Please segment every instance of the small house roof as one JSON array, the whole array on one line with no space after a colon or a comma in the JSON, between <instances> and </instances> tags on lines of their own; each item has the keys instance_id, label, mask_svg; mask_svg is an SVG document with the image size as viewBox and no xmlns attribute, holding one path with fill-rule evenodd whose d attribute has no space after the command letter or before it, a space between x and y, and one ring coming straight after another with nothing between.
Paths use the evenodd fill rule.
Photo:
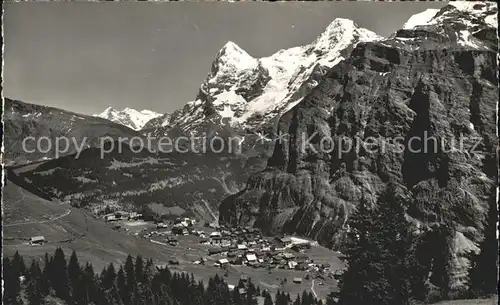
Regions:
<instances>
[{"instance_id":1,"label":"small house roof","mask_svg":"<svg viewBox=\"0 0 500 305\"><path fill-rule=\"evenodd\" d=\"M257 259L256 255L254 254L247 254L246 257L247 260L250 261L256 261Z\"/></svg>"},{"instance_id":2,"label":"small house roof","mask_svg":"<svg viewBox=\"0 0 500 305\"><path fill-rule=\"evenodd\" d=\"M43 241L45 240L44 236L33 236L35 237L31 237L30 240L31 241L33 242L38 241Z\"/></svg>"}]
</instances>

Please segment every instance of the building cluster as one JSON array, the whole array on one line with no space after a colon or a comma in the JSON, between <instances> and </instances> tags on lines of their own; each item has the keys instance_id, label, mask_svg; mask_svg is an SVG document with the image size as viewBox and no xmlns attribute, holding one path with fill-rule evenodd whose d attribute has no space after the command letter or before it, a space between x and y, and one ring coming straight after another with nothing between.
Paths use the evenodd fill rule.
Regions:
<instances>
[{"instance_id":1,"label":"building cluster","mask_svg":"<svg viewBox=\"0 0 500 305\"><path fill-rule=\"evenodd\" d=\"M213 232L206 238L201 239L200 242L211 245L216 247L208 249L208 255L217 259L214 265L223 268L229 265L246 265L255 268L264 268L271 269L275 268L299 270L307 270L314 269L319 270L321 266L316 265L308 255L304 253L304 250L310 248L310 243L306 241L295 241L288 237L280 238L270 241L263 238L259 230L255 228L230 228Z\"/></svg>"},{"instance_id":2,"label":"building cluster","mask_svg":"<svg viewBox=\"0 0 500 305\"><path fill-rule=\"evenodd\" d=\"M123 220L138 220L143 219L143 215L141 213L133 212L119 211L118 211L104 215L103 216L106 222L111 222Z\"/></svg>"}]
</instances>

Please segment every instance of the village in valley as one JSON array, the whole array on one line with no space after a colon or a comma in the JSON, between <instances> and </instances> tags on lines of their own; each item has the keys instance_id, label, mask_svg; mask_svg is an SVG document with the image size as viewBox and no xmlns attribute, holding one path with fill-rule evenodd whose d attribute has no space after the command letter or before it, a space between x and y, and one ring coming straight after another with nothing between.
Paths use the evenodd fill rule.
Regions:
<instances>
[{"instance_id":1,"label":"village in valley","mask_svg":"<svg viewBox=\"0 0 500 305\"><path fill-rule=\"evenodd\" d=\"M258 273L260 278L263 274L273 279L272 285L263 281L265 288L282 288L286 285L296 285L298 291L307 285L328 286L327 290L335 286L344 266L341 260L342 256L340 252L327 249L320 246L316 242L293 236L286 236L270 237L264 236L258 228L250 227L230 227L197 220L192 217L178 217L172 220L152 219L145 220L144 216L140 213L119 211L100 216L110 226L115 230L120 230L155 244L167 247L171 250L178 251L179 255L166 262L158 262L157 268L166 267L181 271L192 272L197 275L201 269L205 273L213 274L218 273L230 278L235 278L234 283L228 282L228 288L233 289L237 281Z\"/></svg>"}]
</instances>

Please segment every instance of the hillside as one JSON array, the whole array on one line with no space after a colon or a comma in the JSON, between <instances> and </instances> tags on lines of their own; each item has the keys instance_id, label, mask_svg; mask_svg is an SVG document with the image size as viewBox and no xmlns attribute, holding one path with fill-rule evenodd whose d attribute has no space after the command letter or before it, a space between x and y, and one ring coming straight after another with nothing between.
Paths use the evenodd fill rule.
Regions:
<instances>
[{"instance_id":1,"label":"hillside","mask_svg":"<svg viewBox=\"0 0 500 305\"><path fill-rule=\"evenodd\" d=\"M95 210L102 210L106 205L115 208L139 209L149 204L161 204L167 207L179 207L192 212L209 221L214 221L217 216L217 204L220 199L241 189L249 173L262 170L265 164L259 156L244 158L238 155L227 153L152 153L145 150L135 154L127 145L120 149L117 144L113 150L101 156L101 148L91 148L83 151L77 160L72 155L49 161L35 167L31 166L25 170L21 167L15 170L20 179L44 194L79 207L83 207Z\"/></svg>"},{"instance_id":2,"label":"hillside","mask_svg":"<svg viewBox=\"0 0 500 305\"><path fill-rule=\"evenodd\" d=\"M6 98L4 98L5 106L3 114L4 130L5 164L9 166L23 164L41 160L45 160L75 153L83 143L83 148L98 146L101 138L109 137L116 139L120 137L132 138L141 134L125 126L100 118L79 114L56 108L32 104ZM59 156L56 152L56 142L58 138L68 139L69 146L66 150L66 142L60 141L61 146ZM35 138L26 140L26 152L23 148L23 140L28 137ZM49 139L40 141L41 145L37 148L37 141L42 138Z\"/></svg>"},{"instance_id":3,"label":"hillside","mask_svg":"<svg viewBox=\"0 0 500 305\"><path fill-rule=\"evenodd\" d=\"M57 200L51 201L40 198L6 179L6 185L3 191L3 202L4 220L3 224L4 256L11 256L18 250L24 257L40 259L47 252L52 253L58 247L62 247L67 254L76 249L83 260L92 262L94 266L100 269L111 262L119 262L124 260L128 254L134 255L148 253L148 256L160 262L166 262L173 256L159 246L119 231L114 230L100 219L96 219L89 213L83 210L74 208ZM28 242L30 237L40 235L44 236L48 242L42 246L30 246Z\"/></svg>"}]
</instances>

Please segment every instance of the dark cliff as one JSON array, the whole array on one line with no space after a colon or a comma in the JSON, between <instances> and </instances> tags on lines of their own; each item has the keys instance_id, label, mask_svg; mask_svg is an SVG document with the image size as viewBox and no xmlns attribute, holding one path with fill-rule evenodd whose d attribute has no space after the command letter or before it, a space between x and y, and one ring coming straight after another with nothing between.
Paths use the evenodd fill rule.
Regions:
<instances>
[{"instance_id":1,"label":"dark cliff","mask_svg":"<svg viewBox=\"0 0 500 305\"><path fill-rule=\"evenodd\" d=\"M480 240L489 205L494 205L497 178L496 147L496 109L498 94L496 29L475 16L446 6L439 14L439 22L400 31L386 40L359 44L345 61L332 68L316 88L300 103L280 118L278 131L286 135L275 143L274 152L265 170L250 177L244 190L225 199L219 207L221 223L255 225L270 233L293 233L311 237L330 247L340 247L346 220L356 207L362 195L374 204L389 182L396 182L406 190L411 199L407 217L420 227L432 228L445 222L454 223L457 277L463 276L465 252L475 249Z\"/></svg>"}]
</instances>

